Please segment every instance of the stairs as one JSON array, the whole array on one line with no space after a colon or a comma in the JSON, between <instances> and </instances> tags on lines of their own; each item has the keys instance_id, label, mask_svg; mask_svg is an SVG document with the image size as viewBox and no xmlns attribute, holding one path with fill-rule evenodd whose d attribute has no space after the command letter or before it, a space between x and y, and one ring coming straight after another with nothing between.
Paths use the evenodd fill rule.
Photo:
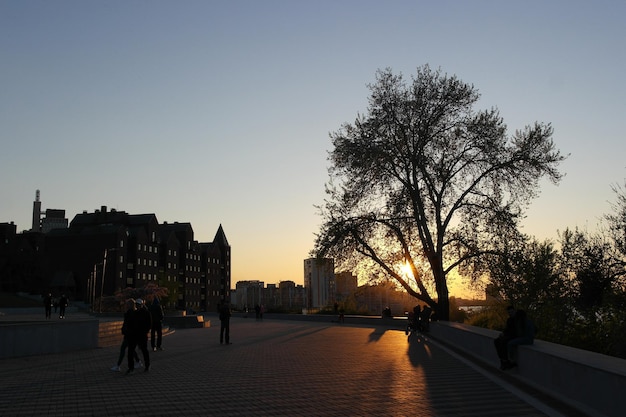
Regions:
<instances>
[{"instance_id":1,"label":"stairs","mask_svg":"<svg viewBox=\"0 0 626 417\"><path fill-rule=\"evenodd\" d=\"M119 346L123 340L123 336L121 332L123 321L102 321L102 319L99 323L99 331L98 346L99 348L115 346Z\"/></svg>"}]
</instances>

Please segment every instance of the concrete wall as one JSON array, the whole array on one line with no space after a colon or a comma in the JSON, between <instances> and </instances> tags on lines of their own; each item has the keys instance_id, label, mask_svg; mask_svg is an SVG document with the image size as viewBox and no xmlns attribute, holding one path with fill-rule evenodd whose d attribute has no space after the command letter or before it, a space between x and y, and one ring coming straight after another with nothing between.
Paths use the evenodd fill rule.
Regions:
<instances>
[{"instance_id":1,"label":"concrete wall","mask_svg":"<svg viewBox=\"0 0 626 417\"><path fill-rule=\"evenodd\" d=\"M95 320L71 321L37 322L3 323L0 327L0 359L16 357L64 352L85 349L92 349L98 347L99 323Z\"/></svg>"},{"instance_id":2,"label":"concrete wall","mask_svg":"<svg viewBox=\"0 0 626 417\"><path fill-rule=\"evenodd\" d=\"M517 351L517 367L507 372L522 381L567 402L588 414L598 416L624 416L623 395L626 388L626 360L538 340L532 345L519 347ZM437 322L431 324L430 334L433 338L491 365L499 368L499 360L496 355L493 341L500 332L457 323Z\"/></svg>"}]
</instances>

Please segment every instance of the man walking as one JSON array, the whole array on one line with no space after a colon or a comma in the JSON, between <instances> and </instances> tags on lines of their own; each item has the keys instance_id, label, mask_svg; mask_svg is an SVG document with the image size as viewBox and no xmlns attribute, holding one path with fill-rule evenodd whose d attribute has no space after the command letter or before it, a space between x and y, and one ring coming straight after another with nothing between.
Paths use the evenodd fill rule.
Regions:
<instances>
[{"instance_id":1,"label":"man walking","mask_svg":"<svg viewBox=\"0 0 626 417\"><path fill-rule=\"evenodd\" d=\"M227 345L230 344L229 331L229 322L231 315L230 306L228 300L223 300L219 308L219 318L221 323L220 332L220 344L224 344L224 340Z\"/></svg>"},{"instance_id":2,"label":"man walking","mask_svg":"<svg viewBox=\"0 0 626 417\"><path fill-rule=\"evenodd\" d=\"M150 312L152 324L151 329L151 346L153 351L162 350L162 323L164 316L163 310L158 297L155 296L150 306Z\"/></svg>"},{"instance_id":3,"label":"man walking","mask_svg":"<svg viewBox=\"0 0 626 417\"><path fill-rule=\"evenodd\" d=\"M141 351L143 356L146 373L150 370L150 361L149 352L147 347L148 333L151 328L151 317L149 312L146 308L142 299L139 298L135 300L136 310L131 314L130 318L128 352L133 352L137 346ZM128 369L127 374L132 374L134 371L134 360L133 355L128 354Z\"/></svg>"},{"instance_id":4,"label":"man walking","mask_svg":"<svg viewBox=\"0 0 626 417\"><path fill-rule=\"evenodd\" d=\"M60 319L64 319L65 317L65 310L69 303L68 304L68 299L65 294L63 294L60 299L59 302L59 317Z\"/></svg>"}]
</instances>

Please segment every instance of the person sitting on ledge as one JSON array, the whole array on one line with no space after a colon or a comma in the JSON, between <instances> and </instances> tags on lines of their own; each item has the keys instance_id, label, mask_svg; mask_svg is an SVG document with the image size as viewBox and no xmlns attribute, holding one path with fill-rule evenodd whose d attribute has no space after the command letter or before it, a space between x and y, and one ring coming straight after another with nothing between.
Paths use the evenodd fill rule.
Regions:
<instances>
[{"instance_id":1,"label":"person sitting on ledge","mask_svg":"<svg viewBox=\"0 0 626 417\"><path fill-rule=\"evenodd\" d=\"M507 368L517 366L514 356L516 355L516 347L520 345L533 345L536 332L536 328L534 324L527 316L526 312L523 310L517 310L514 318L516 330L516 337L515 337L507 342L507 348L508 358Z\"/></svg>"},{"instance_id":2,"label":"person sitting on ledge","mask_svg":"<svg viewBox=\"0 0 626 417\"><path fill-rule=\"evenodd\" d=\"M515 319L515 309L511 304L507 309L508 316L504 330L500 334L494 341L495 348L501 364L500 368L503 370L511 368L512 366L508 353L508 342L516 338L517 334Z\"/></svg>"}]
</instances>

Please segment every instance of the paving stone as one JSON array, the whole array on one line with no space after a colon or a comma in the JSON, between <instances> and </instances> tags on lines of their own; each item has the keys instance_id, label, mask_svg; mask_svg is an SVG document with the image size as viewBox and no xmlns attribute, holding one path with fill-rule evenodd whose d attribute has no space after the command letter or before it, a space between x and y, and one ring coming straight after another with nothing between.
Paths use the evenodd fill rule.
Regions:
<instances>
[{"instance_id":1,"label":"paving stone","mask_svg":"<svg viewBox=\"0 0 626 417\"><path fill-rule=\"evenodd\" d=\"M499 384L428 338L407 338L403 332L382 327L350 327L343 324L235 318L231 320L231 345L219 345L219 327L178 330L163 339L164 351L150 352L152 365L149 373L139 369L132 375L109 371L117 359L118 346L69 353L0 360L0 415L5 416L208 416L527 416L561 415L555 410L539 409Z\"/></svg>"}]
</instances>

